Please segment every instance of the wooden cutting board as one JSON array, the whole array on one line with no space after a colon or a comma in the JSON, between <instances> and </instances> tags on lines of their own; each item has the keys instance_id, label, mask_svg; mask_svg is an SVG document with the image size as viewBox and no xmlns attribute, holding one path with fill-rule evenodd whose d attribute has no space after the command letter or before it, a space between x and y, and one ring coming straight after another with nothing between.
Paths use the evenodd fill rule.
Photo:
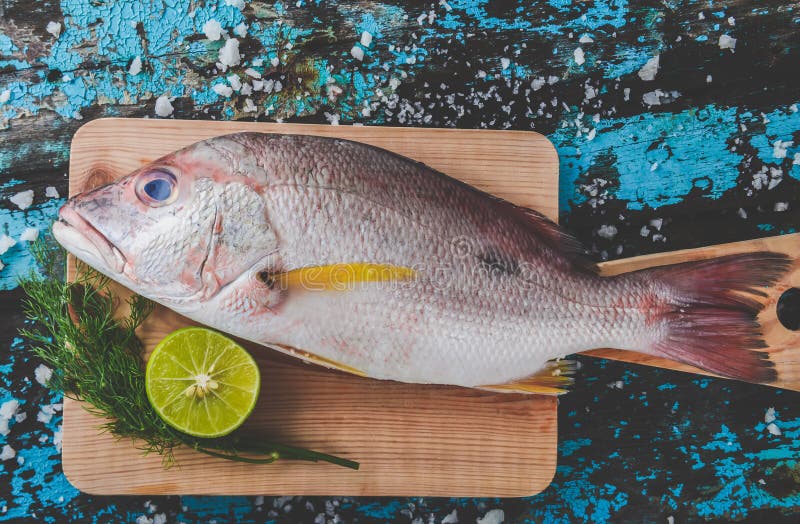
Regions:
<instances>
[{"instance_id":1,"label":"wooden cutting board","mask_svg":"<svg viewBox=\"0 0 800 524\"><path fill-rule=\"evenodd\" d=\"M109 494L394 495L514 497L532 495L547 487L555 472L557 436L556 398L550 397L494 394L453 387L418 386L362 379L291 361L266 348L246 344L262 368L262 393L253 415L246 422L247 430L267 435L275 441L340 455L361 462L361 470L353 471L331 465L283 461L265 466L233 463L180 449L175 455L180 466L164 471L159 456L143 456L128 440L116 441L111 435L98 433L99 421L78 403L65 398L62 447L64 473L81 490L97 494ZM70 165L70 196L117 178L169 152L205 138L240 131L296 133L342 137L381 146L420 161L482 189L557 218L558 158L553 146L542 136L533 132L451 130L164 120L102 119L88 123L77 132L72 143ZM157 308L139 332L147 348L152 348L167 333L191 322L163 308Z\"/></svg>"},{"instance_id":2,"label":"wooden cutting board","mask_svg":"<svg viewBox=\"0 0 800 524\"><path fill-rule=\"evenodd\" d=\"M291 361L252 344L250 348L261 364L264 384L262 397L247 426L289 444L305 446L361 461L362 467L358 473L329 465L284 462L264 467L233 464L184 451L176 454L181 467L163 471L158 457L143 457L130 443L97 433L98 422L77 403L64 399L63 465L66 475L79 489L100 494L307 494L465 496L507 497L532 495L546 487L555 471L557 430L555 398L491 394L458 388L406 385L355 378ZM558 161L555 151L543 136L530 132L357 127L195 121L103 119L83 126L74 137L70 167L70 195L112 180L168 152L207 137L244 130L253 131L314 134L348 138L384 147L422 162L484 190L557 219ZM800 256L800 234L796 234L614 261L600 265L603 274L610 275L650 267L739 253L766 250ZM776 318L776 302L786 289L800 285L798 265L770 291L760 322L782 379L774 385L800 391L800 333L784 329ZM173 329L191 322L159 307L140 333L148 348ZM601 349L586 354L707 375L694 367L632 352Z\"/></svg>"}]
</instances>

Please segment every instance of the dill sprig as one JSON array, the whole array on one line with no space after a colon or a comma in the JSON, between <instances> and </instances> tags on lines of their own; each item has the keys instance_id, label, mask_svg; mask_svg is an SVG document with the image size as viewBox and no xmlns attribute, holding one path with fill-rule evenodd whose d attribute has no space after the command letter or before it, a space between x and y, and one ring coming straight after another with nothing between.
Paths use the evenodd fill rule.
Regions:
<instances>
[{"instance_id":1,"label":"dill sprig","mask_svg":"<svg viewBox=\"0 0 800 524\"><path fill-rule=\"evenodd\" d=\"M129 313L121 319L115 316L119 300L109 288L110 280L85 264L79 263L76 279L67 282L58 277L56 256L40 240L31 246L31 251L41 270L41 276L33 272L19 283L28 296L23 301L23 311L33 327L21 330L23 336L33 342L33 352L54 370L48 386L70 398L84 402L87 410L107 420L101 427L118 438L129 438L145 453L159 453L166 468L174 464L173 450L182 445L212 456L235 461L262 464L287 459L328 462L358 470L358 463L326 454L267 441L235 432L228 436L210 439L195 437L181 432L166 424L151 406L146 395L143 346L134 332L153 310L153 303L135 293L127 302Z\"/></svg>"}]
</instances>

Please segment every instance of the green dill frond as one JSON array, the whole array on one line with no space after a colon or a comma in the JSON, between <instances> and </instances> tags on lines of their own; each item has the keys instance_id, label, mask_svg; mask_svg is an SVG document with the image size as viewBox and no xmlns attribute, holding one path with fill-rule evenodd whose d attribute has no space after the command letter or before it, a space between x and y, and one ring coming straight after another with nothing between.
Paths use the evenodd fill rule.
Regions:
<instances>
[{"instance_id":1,"label":"green dill frond","mask_svg":"<svg viewBox=\"0 0 800 524\"><path fill-rule=\"evenodd\" d=\"M153 310L154 304L142 296L134 295L128 300L129 312L123 319L116 317L118 298L111 291L109 278L80 262L74 282L61 281L57 266L58 260L64 260L65 251L54 253L40 240L32 244L31 249L42 276L33 271L19 284L28 296L23 300L23 311L33 326L20 331L21 335L30 341L32 351L54 371L48 386L71 398L82 401L89 412L104 419L101 429L121 439L130 438L144 453L156 453L162 456L165 468L174 464L173 450L179 446L185 446L213 456L241 462L264 463L273 462L279 458L330 462L357 470L358 463L313 451L276 444L257 438L244 438L236 434L214 439L197 438L178 431L165 423L150 405L145 388L145 370L142 344L135 332Z\"/></svg>"}]
</instances>

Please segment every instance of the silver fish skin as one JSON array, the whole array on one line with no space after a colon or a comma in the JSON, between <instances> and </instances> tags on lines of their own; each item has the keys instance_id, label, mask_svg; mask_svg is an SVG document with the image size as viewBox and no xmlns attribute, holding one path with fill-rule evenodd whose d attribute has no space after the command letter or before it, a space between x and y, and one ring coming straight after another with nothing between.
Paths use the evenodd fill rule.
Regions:
<instances>
[{"instance_id":1,"label":"silver fish skin","mask_svg":"<svg viewBox=\"0 0 800 524\"><path fill-rule=\"evenodd\" d=\"M789 266L782 254L758 253L604 278L587 269L575 241L540 214L503 201L406 158L361 143L313 136L243 133L205 140L166 156L113 183L69 199L53 229L56 239L76 256L123 285L194 320L239 337L276 348L297 348L377 379L481 387L519 382L537 373L551 359L598 347L636 350L680 360L723 374L756 381L774 380L775 374L753 320L761 306L758 289L775 281ZM272 277L295 271L343 264L338 276L345 289L316 289L313 284L284 288ZM414 277L361 281L347 273L349 263L413 269Z\"/></svg>"}]
</instances>

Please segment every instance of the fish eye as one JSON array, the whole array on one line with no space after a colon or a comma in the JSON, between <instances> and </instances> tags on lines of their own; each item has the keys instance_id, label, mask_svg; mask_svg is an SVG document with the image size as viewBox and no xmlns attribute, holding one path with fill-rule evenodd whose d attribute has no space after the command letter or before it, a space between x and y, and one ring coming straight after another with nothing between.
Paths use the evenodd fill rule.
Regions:
<instances>
[{"instance_id":1,"label":"fish eye","mask_svg":"<svg viewBox=\"0 0 800 524\"><path fill-rule=\"evenodd\" d=\"M169 204L174 201L177 195L177 179L172 173L163 168L158 168L144 173L140 175L136 185L136 193L139 199L146 204L152 207L156 207Z\"/></svg>"}]
</instances>

